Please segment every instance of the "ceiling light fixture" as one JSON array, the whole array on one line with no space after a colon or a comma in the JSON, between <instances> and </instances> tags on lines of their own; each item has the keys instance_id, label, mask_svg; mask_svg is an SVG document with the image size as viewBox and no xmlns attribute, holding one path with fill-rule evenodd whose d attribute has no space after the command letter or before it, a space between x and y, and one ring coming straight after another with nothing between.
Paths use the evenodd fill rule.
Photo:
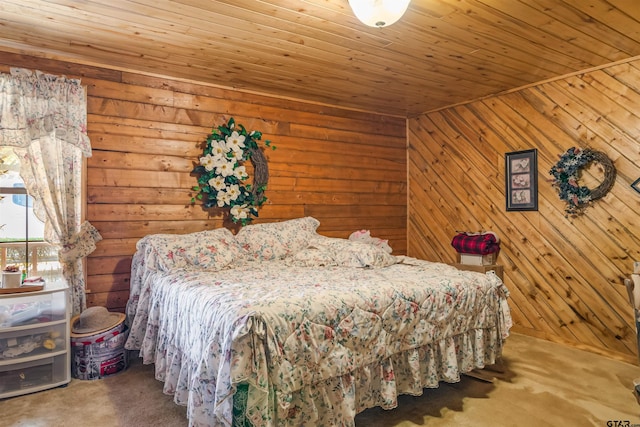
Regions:
<instances>
[{"instance_id":1,"label":"ceiling light fixture","mask_svg":"<svg viewBox=\"0 0 640 427\"><path fill-rule=\"evenodd\" d=\"M354 13L358 19L368 26L381 28L391 25L400 19L408 8L410 0L349 0L349 3Z\"/></svg>"}]
</instances>

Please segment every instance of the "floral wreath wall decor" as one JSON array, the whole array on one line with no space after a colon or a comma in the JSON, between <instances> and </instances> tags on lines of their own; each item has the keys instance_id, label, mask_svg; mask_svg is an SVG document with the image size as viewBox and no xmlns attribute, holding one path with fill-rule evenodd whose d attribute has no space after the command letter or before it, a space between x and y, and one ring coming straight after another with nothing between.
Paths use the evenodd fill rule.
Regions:
<instances>
[{"instance_id":1,"label":"floral wreath wall decor","mask_svg":"<svg viewBox=\"0 0 640 427\"><path fill-rule=\"evenodd\" d=\"M616 171L612 161L604 153L588 149L582 149L575 147L571 147L565 153L560 156L560 160L553 166L549 172L553 176L552 185L557 188L561 200L565 201L567 205L565 209L566 216L576 216L582 214L588 205L594 201L604 197L611 189L615 181ZM579 181L581 176L581 172L594 162L599 164L603 167L604 173L604 177L600 185L593 189L580 185Z\"/></svg>"},{"instance_id":2,"label":"floral wreath wall decor","mask_svg":"<svg viewBox=\"0 0 640 427\"><path fill-rule=\"evenodd\" d=\"M198 185L191 188L198 193L191 200L192 204L201 199L205 208L217 207L222 208L230 208L230 214L233 222L245 225L251 222L253 218L258 216L258 208L268 200L264 194L268 181L268 165L262 149L258 143L262 137L262 133L257 131L248 132L243 125L235 123L234 119L230 118L227 124L213 128L212 133L208 135L202 157L199 158L199 163L192 172L198 174ZM252 162L254 170L253 184L248 183L249 176L243 163L248 160ZM274 149L269 140L265 140L264 146Z\"/></svg>"}]
</instances>

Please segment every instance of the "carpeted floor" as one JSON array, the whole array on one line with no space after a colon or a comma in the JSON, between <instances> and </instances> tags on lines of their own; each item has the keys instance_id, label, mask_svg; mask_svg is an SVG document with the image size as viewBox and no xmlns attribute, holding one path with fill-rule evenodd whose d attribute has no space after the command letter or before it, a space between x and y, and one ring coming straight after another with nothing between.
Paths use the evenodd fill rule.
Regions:
<instances>
[{"instance_id":1,"label":"carpeted floor","mask_svg":"<svg viewBox=\"0 0 640 427\"><path fill-rule=\"evenodd\" d=\"M573 427L619 425L640 425L640 406L633 392L633 380L640 377L640 367L612 360L578 350L514 333L508 340L505 348L502 372L485 370L481 372L481 379L464 376L457 384L443 384L437 389L427 390L419 397L401 396L397 408L388 412L375 407L357 415L356 427L465 426L512 426L516 427L535 426ZM77 426L105 427L188 426L185 408L174 404L171 397L162 394L162 383L154 379L153 366L144 366L136 359L126 371L101 380L91 381L72 380L69 386L0 401L0 426L48 427ZM606 423L613 420L626 422L621 424Z\"/></svg>"}]
</instances>

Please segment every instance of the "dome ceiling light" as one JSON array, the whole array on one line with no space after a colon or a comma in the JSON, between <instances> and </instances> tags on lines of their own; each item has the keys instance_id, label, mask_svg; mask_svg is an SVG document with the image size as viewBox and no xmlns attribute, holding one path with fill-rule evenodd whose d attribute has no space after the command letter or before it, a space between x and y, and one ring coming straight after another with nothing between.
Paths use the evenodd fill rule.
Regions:
<instances>
[{"instance_id":1,"label":"dome ceiling light","mask_svg":"<svg viewBox=\"0 0 640 427\"><path fill-rule=\"evenodd\" d=\"M391 25L400 19L408 8L410 0L349 0L349 3L354 13L359 20L368 26L381 28Z\"/></svg>"}]
</instances>

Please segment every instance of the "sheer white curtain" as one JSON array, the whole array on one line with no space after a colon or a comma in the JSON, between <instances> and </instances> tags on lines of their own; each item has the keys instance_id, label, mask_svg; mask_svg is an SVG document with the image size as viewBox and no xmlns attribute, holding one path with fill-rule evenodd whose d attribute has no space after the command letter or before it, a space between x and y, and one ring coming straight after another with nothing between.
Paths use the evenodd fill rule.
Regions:
<instances>
[{"instance_id":1,"label":"sheer white curtain","mask_svg":"<svg viewBox=\"0 0 640 427\"><path fill-rule=\"evenodd\" d=\"M73 315L78 314L86 308L85 285L82 259L95 250L95 243L102 239L96 228L81 218L82 198L82 157L91 157L91 148L86 129L86 101L84 89L79 81L22 69L11 69L11 74L0 74L0 145L13 146L21 164L21 176L28 192L34 199L34 213L45 225L45 240L57 248L64 275L71 289Z\"/></svg>"}]
</instances>

